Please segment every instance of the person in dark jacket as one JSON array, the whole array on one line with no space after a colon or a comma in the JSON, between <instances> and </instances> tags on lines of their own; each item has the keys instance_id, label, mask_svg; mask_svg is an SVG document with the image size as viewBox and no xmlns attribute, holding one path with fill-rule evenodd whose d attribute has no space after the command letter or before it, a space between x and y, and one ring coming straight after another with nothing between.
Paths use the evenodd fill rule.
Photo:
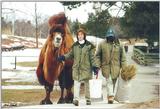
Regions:
<instances>
[{"instance_id":1,"label":"person in dark jacket","mask_svg":"<svg viewBox=\"0 0 160 109\"><path fill-rule=\"evenodd\" d=\"M106 35L106 39L102 42L99 45L96 54L96 59L98 62L96 63L99 63L99 67L101 67L102 73L102 75L106 78L107 88L107 95L108 103L111 104L113 103L115 94L115 85L118 77L120 73L120 69L126 66L126 58L125 54L124 47L121 46L118 40L115 35L115 32L111 28L107 31Z\"/></svg>"}]
</instances>

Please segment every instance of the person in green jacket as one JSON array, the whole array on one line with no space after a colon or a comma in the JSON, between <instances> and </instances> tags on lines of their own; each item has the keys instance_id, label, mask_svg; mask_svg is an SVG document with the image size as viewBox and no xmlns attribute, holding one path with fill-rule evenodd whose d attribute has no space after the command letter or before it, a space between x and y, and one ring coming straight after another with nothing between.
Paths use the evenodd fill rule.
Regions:
<instances>
[{"instance_id":1,"label":"person in green jacket","mask_svg":"<svg viewBox=\"0 0 160 109\"><path fill-rule=\"evenodd\" d=\"M102 75L106 78L107 86L107 95L108 103L111 104L113 103L115 94L115 85L118 77L120 73L120 69L126 66L126 58L124 49L120 44L118 38L117 38L113 29L109 28L106 34L106 39L99 44L96 53L96 58L102 71Z\"/></svg>"},{"instance_id":2,"label":"person in green jacket","mask_svg":"<svg viewBox=\"0 0 160 109\"><path fill-rule=\"evenodd\" d=\"M92 79L92 71L93 69L95 76L98 72L98 63L97 65L94 55L95 57L95 49L96 49L94 45L90 42L86 40L86 33L83 29L79 29L76 35L77 36L77 40L73 45L69 53L68 53L63 56L59 56L58 59L60 61L64 61L66 59L73 59L74 61L74 63L72 69L72 75L74 82L74 97L73 104L76 106L80 105L79 104L79 98L80 86L83 81L85 86L85 91L86 105L91 105L90 95L89 88L89 80Z\"/></svg>"}]
</instances>

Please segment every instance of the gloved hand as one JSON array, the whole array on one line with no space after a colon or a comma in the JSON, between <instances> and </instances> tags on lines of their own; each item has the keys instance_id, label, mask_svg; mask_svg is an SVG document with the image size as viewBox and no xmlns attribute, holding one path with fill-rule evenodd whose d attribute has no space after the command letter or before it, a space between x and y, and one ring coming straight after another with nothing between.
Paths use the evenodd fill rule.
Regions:
<instances>
[{"instance_id":1,"label":"gloved hand","mask_svg":"<svg viewBox=\"0 0 160 109\"><path fill-rule=\"evenodd\" d=\"M64 61L65 60L65 56L63 55L60 56L56 59L59 61Z\"/></svg>"},{"instance_id":2,"label":"gloved hand","mask_svg":"<svg viewBox=\"0 0 160 109\"><path fill-rule=\"evenodd\" d=\"M93 65L92 69L94 73L94 75L97 75L99 71L99 68L94 66Z\"/></svg>"}]
</instances>

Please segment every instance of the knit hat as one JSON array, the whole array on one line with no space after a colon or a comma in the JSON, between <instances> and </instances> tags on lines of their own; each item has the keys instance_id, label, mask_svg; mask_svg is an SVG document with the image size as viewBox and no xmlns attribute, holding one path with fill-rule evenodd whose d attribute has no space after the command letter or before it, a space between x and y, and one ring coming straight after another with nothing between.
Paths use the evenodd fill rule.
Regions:
<instances>
[{"instance_id":1,"label":"knit hat","mask_svg":"<svg viewBox=\"0 0 160 109\"><path fill-rule=\"evenodd\" d=\"M115 37L115 34L113 29L110 28L107 30L106 37L111 37L109 36Z\"/></svg>"}]
</instances>

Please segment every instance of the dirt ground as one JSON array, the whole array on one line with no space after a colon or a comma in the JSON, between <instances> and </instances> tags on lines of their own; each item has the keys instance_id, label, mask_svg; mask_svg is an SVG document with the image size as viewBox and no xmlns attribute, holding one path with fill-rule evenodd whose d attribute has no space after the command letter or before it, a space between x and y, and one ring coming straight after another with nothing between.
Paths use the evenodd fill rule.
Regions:
<instances>
[{"instance_id":1,"label":"dirt ground","mask_svg":"<svg viewBox=\"0 0 160 109\"><path fill-rule=\"evenodd\" d=\"M145 102L139 103L129 103L125 105L125 108L136 108L141 109L154 108L160 108L160 100L156 99L158 100L153 100Z\"/></svg>"},{"instance_id":2,"label":"dirt ground","mask_svg":"<svg viewBox=\"0 0 160 109\"><path fill-rule=\"evenodd\" d=\"M2 102L5 103L15 103L20 102L21 104L19 105L26 104L24 105L29 105L33 104L31 105L39 104L41 100L45 97L45 90L41 89L37 89L25 90L9 90L5 89L7 90L2 90ZM54 103L55 102L57 101L59 96L60 96L60 91L56 90L52 92L51 95L51 99Z\"/></svg>"},{"instance_id":3,"label":"dirt ground","mask_svg":"<svg viewBox=\"0 0 160 109\"><path fill-rule=\"evenodd\" d=\"M29 105L27 106L32 105L39 105L41 100L45 98L45 89L35 89L21 90L17 90L5 89L1 91L2 95L2 107L7 107L24 106ZM60 95L60 90L56 89L58 90L53 90L53 92L51 94L51 100L53 103L57 103L59 99ZM84 96L84 84L81 85L80 95L83 96Z\"/></svg>"}]
</instances>

